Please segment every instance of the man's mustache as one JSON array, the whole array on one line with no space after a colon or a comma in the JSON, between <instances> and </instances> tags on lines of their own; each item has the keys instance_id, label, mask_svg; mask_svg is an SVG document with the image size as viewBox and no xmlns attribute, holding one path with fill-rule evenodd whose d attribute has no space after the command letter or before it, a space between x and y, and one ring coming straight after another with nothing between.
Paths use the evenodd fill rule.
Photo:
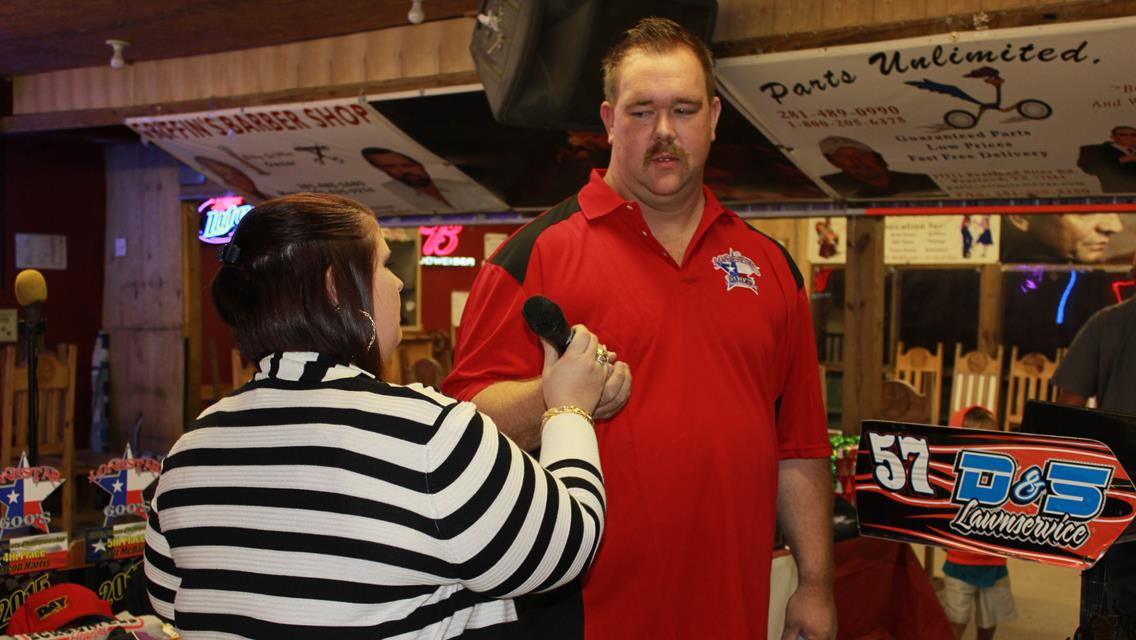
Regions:
<instances>
[{"instance_id":1,"label":"man's mustache","mask_svg":"<svg viewBox=\"0 0 1136 640\"><path fill-rule=\"evenodd\" d=\"M687 156L684 150L678 146L672 141L665 142L659 141L652 145L645 154L644 159L644 165L649 164L655 156L662 155L670 155L678 158L681 162L686 163Z\"/></svg>"}]
</instances>

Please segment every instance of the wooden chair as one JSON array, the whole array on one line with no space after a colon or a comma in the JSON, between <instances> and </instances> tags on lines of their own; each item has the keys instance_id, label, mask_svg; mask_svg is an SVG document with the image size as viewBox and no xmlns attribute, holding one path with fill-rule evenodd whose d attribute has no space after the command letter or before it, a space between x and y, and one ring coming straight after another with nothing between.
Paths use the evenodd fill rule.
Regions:
<instances>
[{"instance_id":1,"label":"wooden chair","mask_svg":"<svg viewBox=\"0 0 1136 640\"><path fill-rule=\"evenodd\" d=\"M62 493L62 508L58 520L52 523L52 530L69 530L75 522L76 477L80 474L76 462L74 423L77 348L74 344L67 345L61 344L55 353L47 352L39 353L37 361L37 409L39 465L55 467L65 481L57 490ZM16 364L16 346L9 345L2 350L2 380L0 384L0 422L2 426L1 466L13 466L18 464L20 454L27 449L28 399L28 372L26 363Z\"/></svg>"},{"instance_id":2,"label":"wooden chair","mask_svg":"<svg viewBox=\"0 0 1136 640\"><path fill-rule=\"evenodd\" d=\"M1003 416L1005 430L1011 430L1020 426L1027 400L1055 401L1059 390L1051 384L1051 379L1057 368L1057 363L1040 353L1030 352L1018 359L1018 347L1012 348L1005 410Z\"/></svg>"},{"instance_id":3,"label":"wooden chair","mask_svg":"<svg viewBox=\"0 0 1136 640\"><path fill-rule=\"evenodd\" d=\"M257 371L256 366L251 364L245 365L239 350L234 348L231 352L231 371L232 389L238 388L242 385L251 380Z\"/></svg>"},{"instance_id":4,"label":"wooden chair","mask_svg":"<svg viewBox=\"0 0 1136 640\"><path fill-rule=\"evenodd\" d=\"M990 357L987 353L977 350L962 354L962 344L956 343L953 370L951 394L948 415L953 416L955 412L967 407L976 405L981 406L996 414L999 406L1004 349L1000 344L994 357Z\"/></svg>"},{"instance_id":5,"label":"wooden chair","mask_svg":"<svg viewBox=\"0 0 1136 640\"><path fill-rule=\"evenodd\" d=\"M914 347L905 352L903 341L898 343L895 378L912 386L920 394L926 396L928 401L927 414L917 421L926 421L932 424L938 424L941 404L941 392L943 372L943 346L941 342L937 344L936 352L932 354L929 350L922 347Z\"/></svg>"},{"instance_id":6,"label":"wooden chair","mask_svg":"<svg viewBox=\"0 0 1136 640\"><path fill-rule=\"evenodd\" d=\"M920 393L910 384L904 381L892 379L884 381L881 393L880 418L900 422L922 422L926 420L929 413L929 398L925 395Z\"/></svg>"},{"instance_id":7,"label":"wooden chair","mask_svg":"<svg viewBox=\"0 0 1136 640\"><path fill-rule=\"evenodd\" d=\"M411 365L406 383L418 382L427 387L440 388L442 380L445 378L446 373L440 363L432 357L425 357L418 360Z\"/></svg>"},{"instance_id":8,"label":"wooden chair","mask_svg":"<svg viewBox=\"0 0 1136 640\"><path fill-rule=\"evenodd\" d=\"M407 384L418 381L426 383L419 378L419 373L431 379L437 378L439 382L452 368L452 350L448 335L439 331L431 332L406 332L396 352L383 365L381 373L384 381L395 384ZM423 360L433 360L441 371L439 376L436 371L432 373L426 370L434 368L429 364L418 364ZM416 372L416 367L421 367L420 371Z\"/></svg>"}]
</instances>

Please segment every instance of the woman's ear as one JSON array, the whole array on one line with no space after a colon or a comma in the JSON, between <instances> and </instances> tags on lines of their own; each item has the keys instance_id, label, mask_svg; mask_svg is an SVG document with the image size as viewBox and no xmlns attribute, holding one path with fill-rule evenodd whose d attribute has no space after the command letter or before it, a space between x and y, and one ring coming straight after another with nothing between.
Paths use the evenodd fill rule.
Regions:
<instances>
[{"instance_id":1,"label":"woman's ear","mask_svg":"<svg viewBox=\"0 0 1136 640\"><path fill-rule=\"evenodd\" d=\"M332 265L329 265L325 271L325 287L327 295L333 306L339 308L339 304Z\"/></svg>"}]
</instances>

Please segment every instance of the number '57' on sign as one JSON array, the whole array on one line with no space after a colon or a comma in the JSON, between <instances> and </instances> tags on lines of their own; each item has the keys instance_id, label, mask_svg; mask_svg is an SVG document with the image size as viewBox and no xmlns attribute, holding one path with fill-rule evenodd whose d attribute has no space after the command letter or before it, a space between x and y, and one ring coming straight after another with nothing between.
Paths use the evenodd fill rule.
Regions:
<instances>
[{"instance_id":1,"label":"number '57' on sign","mask_svg":"<svg viewBox=\"0 0 1136 640\"><path fill-rule=\"evenodd\" d=\"M935 492L930 484L928 474L930 456L926 439L910 436L870 432L869 437L869 449L874 467L874 476L880 486L894 492L898 492L908 486L917 494L933 496Z\"/></svg>"}]
</instances>

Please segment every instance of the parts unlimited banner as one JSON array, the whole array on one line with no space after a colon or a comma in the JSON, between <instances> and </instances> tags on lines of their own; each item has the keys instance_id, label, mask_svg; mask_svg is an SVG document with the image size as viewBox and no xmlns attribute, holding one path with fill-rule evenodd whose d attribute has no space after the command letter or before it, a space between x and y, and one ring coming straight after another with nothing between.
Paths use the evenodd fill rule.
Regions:
<instances>
[{"instance_id":1,"label":"parts unlimited banner","mask_svg":"<svg viewBox=\"0 0 1136 640\"><path fill-rule=\"evenodd\" d=\"M325 192L351 197L372 208L379 215L415 213L443 213L506 210L504 202L402 132L364 101L346 99L127 119L126 125L186 164L253 202L301 191Z\"/></svg>"},{"instance_id":2,"label":"parts unlimited banner","mask_svg":"<svg viewBox=\"0 0 1136 640\"><path fill-rule=\"evenodd\" d=\"M835 197L850 200L954 198L1072 197L1136 193L1136 76L1131 75L1132 42L1136 35L1136 19L1127 18L1043 27L954 33L915 39L719 60L716 73L728 97L757 125L788 150L793 161Z\"/></svg>"}]
</instances>

